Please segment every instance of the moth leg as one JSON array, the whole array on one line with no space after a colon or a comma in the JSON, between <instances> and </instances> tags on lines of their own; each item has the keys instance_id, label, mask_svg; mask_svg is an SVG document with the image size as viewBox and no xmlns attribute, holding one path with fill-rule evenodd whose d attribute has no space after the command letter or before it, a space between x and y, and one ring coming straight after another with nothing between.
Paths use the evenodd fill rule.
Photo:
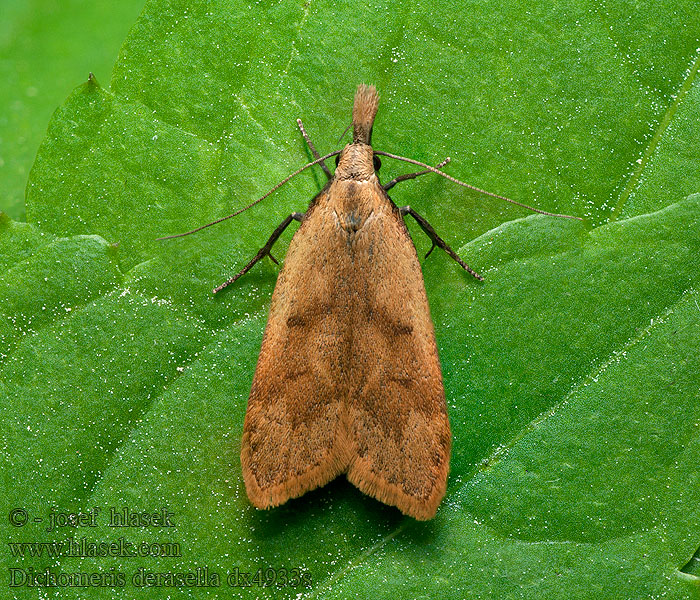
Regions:
<instances>
[{"instance_id":1,"label":"moth leg","mask_svg":"<svg viewBox=\"0 0 700 600\"><path fill-rule=\"evenodd\" d=\"M252 260L235 275L230 279L215 288L212 292L215 294L234 282L239 278L246 273L260 260L266 256L268 256L278 265L278 261L271 255L271 248L289 224L294 220L301 222L306 214L296 212L291 214L277 227L263 247L258 252Z\"/></svg>"},{"instance_id":2,"label":"moth leg","mask_svg":"<svg viewBox=\"0 0 700 600\"><path fill-rule=\"evenodd\" d=\"M315 160L319 160L320 156L311 140L306 131L301 120L302 119L297 119L297 123L306 142L310 149ZM327 176L329 180L333 177L330 171L323 161L319 164Z\"/></svg>"},{"instance_id":3,"label":"moth leg","mask_svg":"<svg viewBox=\"0 0 700 600\"><path fill-rule=\"evenodd\" d=\"M444 240L440 238L431 225L421 216L408 206L398 208L402 217L408 214L412 216L421 228L431 240L432 244L431 248L426 255L426 259L436 246L442 249L460 265L465 270L477 279L483 282L483 277L469 267Z\"/></svg>"},{"instance_id":4,"label":"moth leg","mask_svg":"<svg viewBox=\"0 0 700 600\"><path fill-rule=\"evenodd\" d=\"M428 170L424 170L422 171L416 172L402 175L395 178L383 186L383 190L387 191L392 188L398 183L402 181L413 179L419 176L430 173L432 172ZM449 163L451 159L448 157L435 167L439 169Z\"/></svg>"}]
</instances>

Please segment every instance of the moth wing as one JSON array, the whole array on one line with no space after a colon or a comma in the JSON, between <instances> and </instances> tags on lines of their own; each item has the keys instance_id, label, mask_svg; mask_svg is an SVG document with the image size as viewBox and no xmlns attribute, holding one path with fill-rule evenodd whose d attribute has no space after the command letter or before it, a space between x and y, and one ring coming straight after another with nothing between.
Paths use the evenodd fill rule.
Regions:
<instances>
[{"instance_id":1,"label":"moth wing","mask_svg":"<svg viewBox=\"0 0 700 600\"><path fill-rule=\"evenodd\" d=\"M393 210L377 210L358 233L358 251L365 239L366 252L355 252L361 259L354 269L363 273L362 281L371 282L366 288L364 302L353 302L353 371L345 415L349 429L353 456L347 474L348 479L361 490L383 502L397 507L404 513L421 520L433 518L446 490L451 444L451 435L435 338L421 269L412 240L398 210L386 199ZM361 289L361 282L354 287Z\"/></svg>"},{"instance_id":2,"label":"moth wing","mask_svg":"<svg viewBox=\"0 0 700 600\"><path fill-rule=\"evenodd\" d=\"M250 394L244 425L241 455L242 471L249 499L257 508L270 508L325 484L347 470L349 455L341 419L347 389L339 373L346 342L344 334L346 317L338 304L343 294L337 289L339 256L332 248L336 233L324 212L311 209L292 239L272 297L268 320ZM325 189L312 204L327 197Z\"/></svg>"},{"instance_id":3,"label":"moth wing","mask_svg":"<svg viewBox=\"0 0 700 600\"><path fill-rule=\"evenodd\" d=\"M241 454L243 474L249 499L258 508L270 508L326 483L342 473L362 491L418 519L432 519L446 490L451 438L438 355L421 270L413 244L398 211L378 185L374 188L352 186L346 194L350 206L366 206L360 228L355 212L337 211L324 190L315 200L290 245L271 302L270 312L246 413Z\"/></svg>"}]
</instances>

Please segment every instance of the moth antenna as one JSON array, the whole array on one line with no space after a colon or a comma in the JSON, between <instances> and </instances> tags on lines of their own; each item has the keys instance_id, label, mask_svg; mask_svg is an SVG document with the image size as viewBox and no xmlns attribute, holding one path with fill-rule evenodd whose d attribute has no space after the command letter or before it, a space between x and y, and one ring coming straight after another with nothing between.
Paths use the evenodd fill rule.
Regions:
<instances>
[{"instance_id":1,"label":"moth antenna","mask_svg":"<svg viewBox=\"0 0 700 600\"><path fill-rule=\"evenodd\" d=\"M156 241L178 238L195 233L203 229L219 223L231 218L249 209L266 198L291 179L302 172L306 169L340 153L340 150L328 154L308 163L278 183L266 193L262 196L248 205L229 215L218 219L189 231L183 233L157 238Z\"/></svg>"},{"instance_id":2,"label":"moth antenna","mask_svg":"<svg viewBox=\"0 0 700 600\"><path fill-rule=\"evenodd\" d=\"M352 126L354 124L351 122L345 129L341 135L338 140L338 143L340 143L347 133Z\"/></svg>"},{"instance_id":3,"label":"moth antenna","mask_svg":"<svg viewBox=\"0 0 700 600\"><path fill-rule=\"evenodd\" d=\"M408 158L380 151L374 150L374 154L380 155L414 164L422 167L430 171L440 175L453 182L459 185L489 196L500 199L529 210L544 215L562 218L574 219L584 221L583 217L547 212L511 199L485 190L461 181L447 174L432 166L413 159Z\"/></svg>"}]
</instances>

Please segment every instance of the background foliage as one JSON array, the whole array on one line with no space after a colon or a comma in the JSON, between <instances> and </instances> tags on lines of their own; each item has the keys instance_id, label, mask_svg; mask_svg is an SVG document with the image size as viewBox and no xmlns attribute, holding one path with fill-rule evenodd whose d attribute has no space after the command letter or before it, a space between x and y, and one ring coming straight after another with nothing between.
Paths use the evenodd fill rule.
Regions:
<instances>
[{"instance_id":1,"label":"background foliage","mask_svg":"<svg viewBox=\"0 0 700 600\"><path fill-rule=\"evenodd\" d=\"M46 133L46 125L52 113L72 89L92 71L100 78L108 79L121 43L143 6L143 0L121 0L117 3L81 0L3 0L0 21L0 81L4 82L0 90L0 208L13 218L25 220L24 194L28 175L39 145Z\"/></svg>"},{"instance_id":2,"label":"background foliage","mask_svg":"<svg viewBox=\"0 0 700 600\"><path fill-rule=\"evenodd\" d=\"M600 598L699 597L700 498L698 235L699 26L693 2L568 2L531 7L509 2L439 3L246 3L150 1L122 45L109 88L92 79L78 87L52 117L28 179L25 222L0 221L0 392L6 416L3 432L3 514L17 505L42 518L53 508L87 511L94 506L172 511L177 528L114 530L103 515L96 528L45 533L37 524L3 528L9 541L80 539L179 542L183 556L171 558L5 558L5 566L72 572L126 572L126 588L51 589L58 597L214 596L216 588L136 589L129 578L140 566L152 572L254 572L259 568L304 569L313 585L224 590L221 596L389 597ZM202 234L162 244L156 237L189 229L247 204L309 158L294 121L301 116L321 152L332 150L349 119L354 87L361 81L376 84L383 95L373 137L375 147L432 163L451 155L450 173L485 188L549 210L587 216L587 224L536 216L429 177L400 185L391 196L422 213L487 281L480 285L437 252L423 262L455 438L448 494L435 520L420 524L359 493L342 479L270 512L251 509L241 481L238 453L246 400L278 267L263 263L219 298L209 291L245 263L287 213L302 209L324 181L321 173L307 173L249 212ZM407 169L386 160L381 173L385 181ZM420 254L430 247L419 231L411 228ZM16 597L37 597L37 589L20 588Z\"/></svg>"}]
</instances>

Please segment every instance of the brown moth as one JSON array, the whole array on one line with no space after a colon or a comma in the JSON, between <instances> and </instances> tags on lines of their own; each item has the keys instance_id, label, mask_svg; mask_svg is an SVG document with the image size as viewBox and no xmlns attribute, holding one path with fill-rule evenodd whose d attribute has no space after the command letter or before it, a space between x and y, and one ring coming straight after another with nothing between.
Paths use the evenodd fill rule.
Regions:
<instances>
[{"instance_id":1,"label":"brown moth","mask_svg":"<svg viewBox=\"0 0 700 600\"><path fill-rule=\"evenodd\" d=\"M451 436L439 359L420 264L403 216L410 213L436 246L444 250L475 278L483 279L469 268L422 217L409 207L397 208L386 192L397 183L432 171L461 185L542 213L549 214L459 181L438 170L449 158L435 168L417 161L374 150L370 144L373 123L378 107L378 94L373 86L359 85L353 107L353 141L340 150L320 158L299 120L298 124L315 158L250 205L256 204L302 170L320 163L330 180L310 204L305 214L294 213L282 222L261 250L238 274L215 289L216 293L236 280L270 252L273 245L293 219L302 223L293 237L276 284L246 412L240 460L247 493L252 504L261 509L274 507L323 485L343 474L361 491L421 521L433 518L446 491L451 445ZM400 176L383 186L378 179L379 154L419 165L427 170ZM332 176L323 160L338 154L336 171ZM245 209L181 235L186 235L239 214Z\"/></svg>"},{"instance_id":2,"label":"brown moth","mask_svg":"<svg viewBox=\"0 0 700 600\"><path fill-rule=\"evenodd\" d=\"M272 297L268 321L253 382L243 429L241 460L247 495L257 508L274 507L345 474L361 491L417 519L432 519L445 493L449 468L451 437L437 348L419 260L399 209L391 200L379 180L370 137L379 99L375 88L361 85L356 93L353 111L353 142L341 150L334 176L312 201L291 242Z\"/></svg>"}]
</instances>

